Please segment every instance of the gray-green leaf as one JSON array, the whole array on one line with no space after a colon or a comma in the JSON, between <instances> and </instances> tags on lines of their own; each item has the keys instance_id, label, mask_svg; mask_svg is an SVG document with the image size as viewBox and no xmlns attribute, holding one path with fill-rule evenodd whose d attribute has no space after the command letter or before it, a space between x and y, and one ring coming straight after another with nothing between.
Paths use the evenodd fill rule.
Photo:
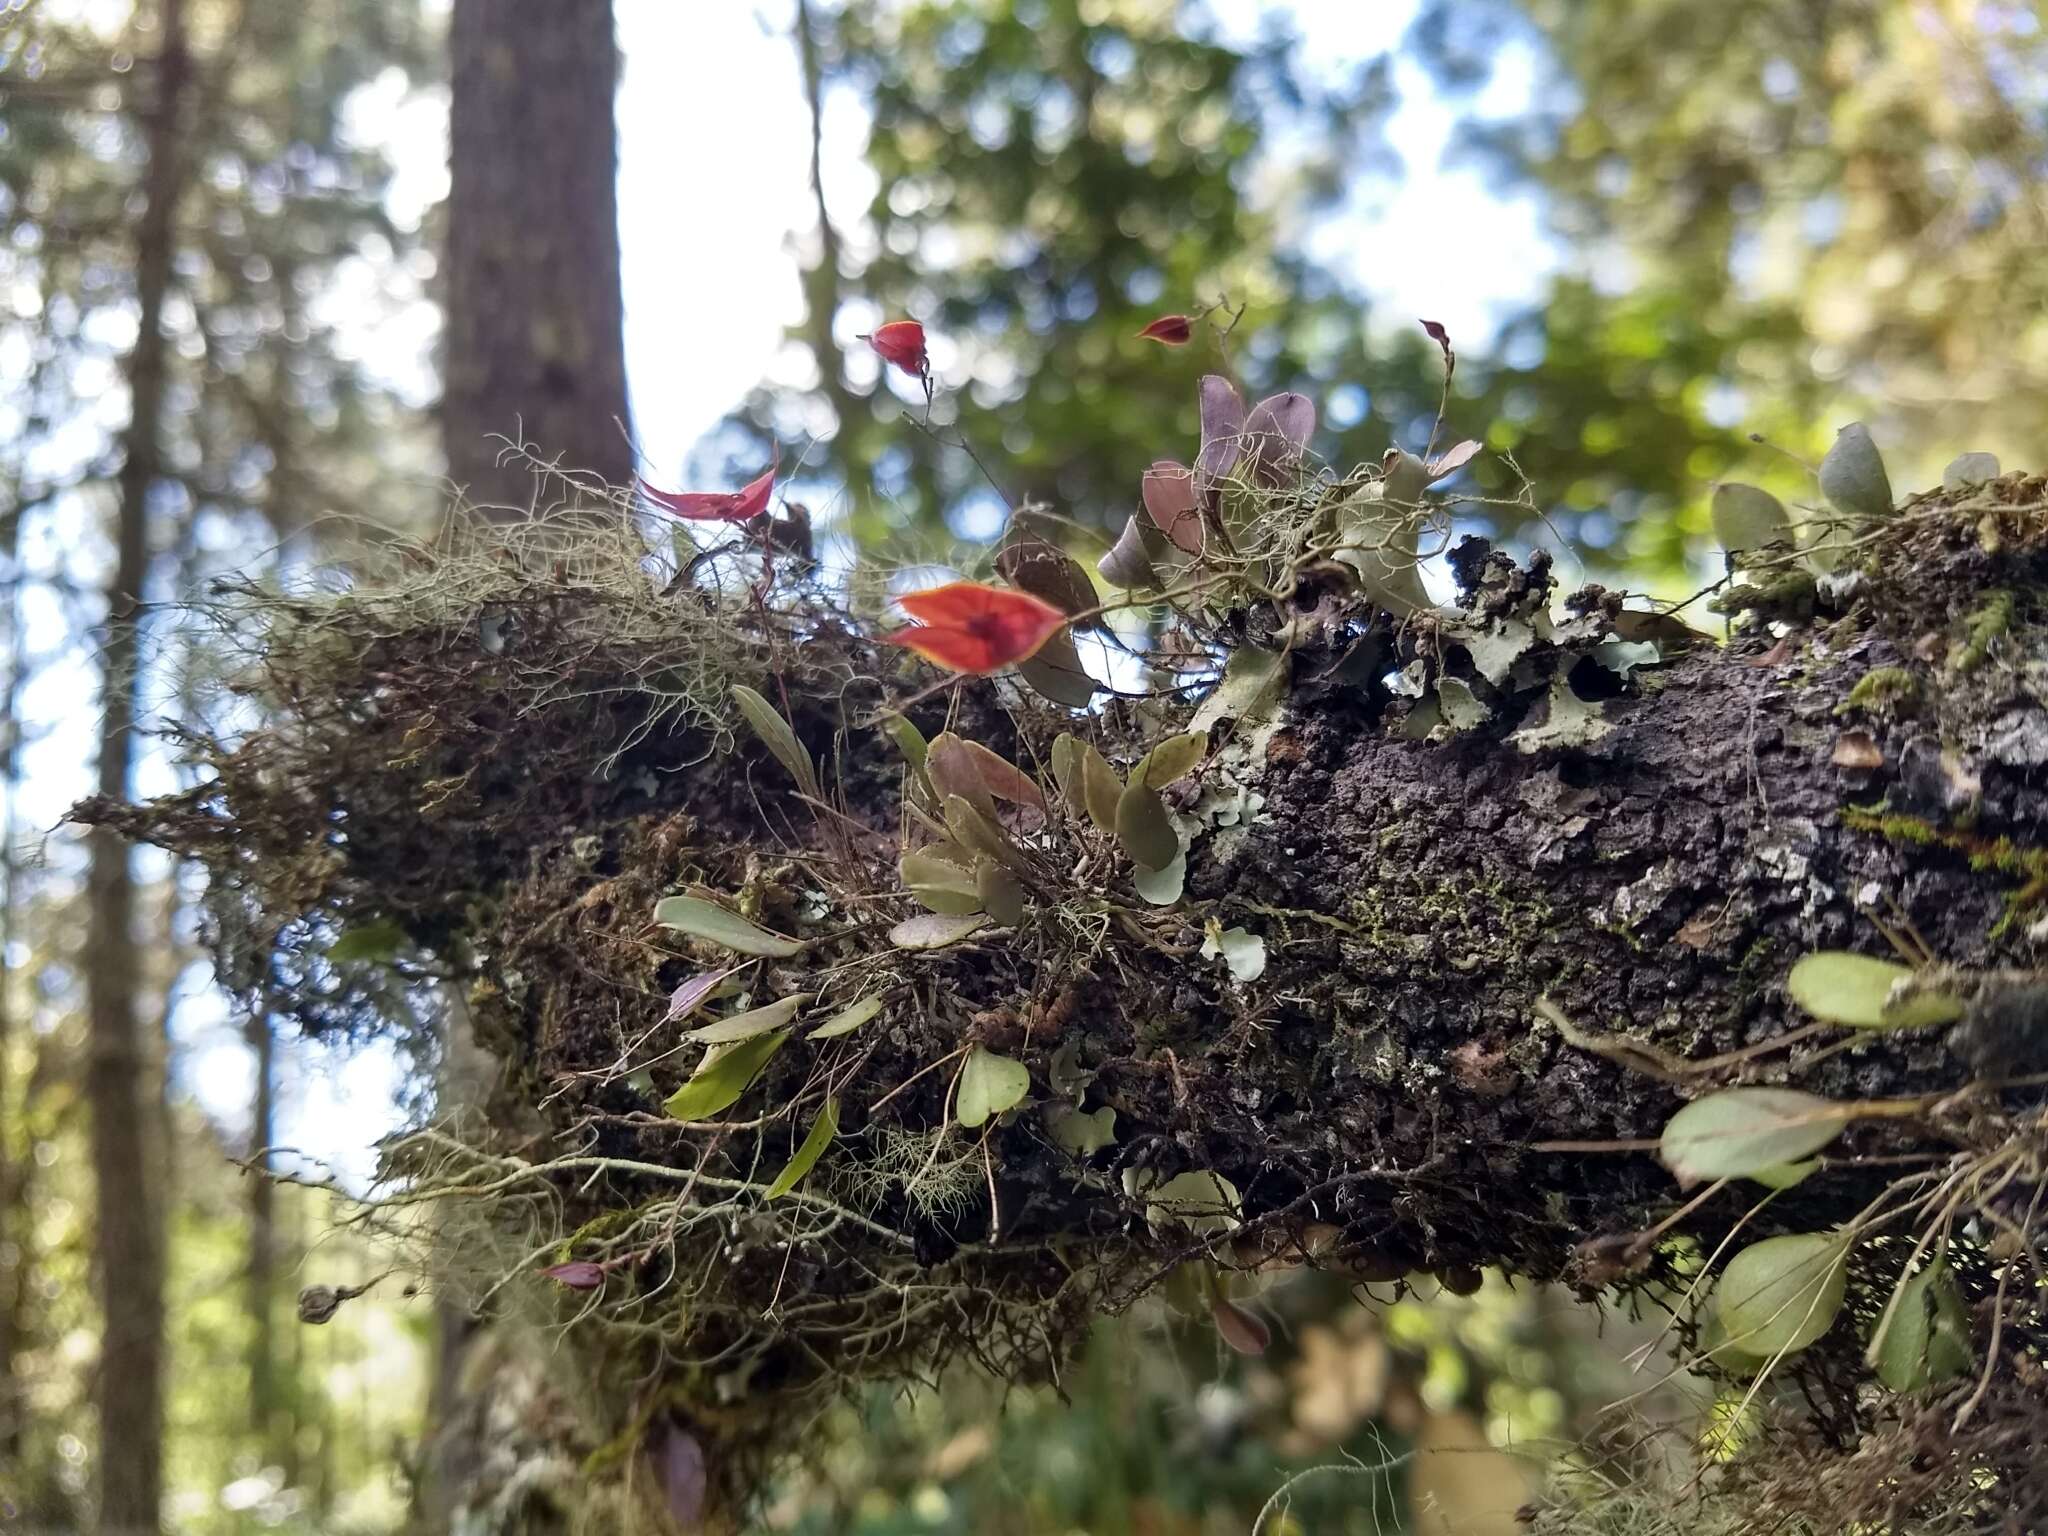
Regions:
<instances>
[{"instance_id":1,"label":"gray-green leaf","mask_svg":"<svg viewBox=\"0 0 2048 1536\"><path fill-rule=\"evenodd\" d=\"M685 1123L701 1120L722 1112L740 1098L788 1038L787 1031L762 1035L735 1045L712 1049L694 1076L666 1100L665 1109L670 1116Z\"/></svg>"},{"instance_id":2,"label":"gray-green leaf","mask_svg":"<svg viewBox=\"0 0 2048 1536\"><path fill-rule=\"evenodd\" d=\"M955 1102L955 1117L960 1125L967 1128L979 1127L993 1114L1000 1114L1020 1102L1029 1088L1029 1072L1021 1063L976 1045L970 1052L962 1070Z\"/></svg>"},{"instance_id":3,"label":"gray-green leaf","mask_svg":"<svg viewBox=\"0 0 2048 1536\"><path fill-rule=\"evenodd\" d=\"M1770 1359L1805 1347L1828 1331L1844 1300L1849 1240L1841 1235L1815 1233L1770 1238L1745 1248L1728 1263L1715 1292L1715 1305L1730 1345L1744 1354Z\"/></svg>"},{"instance_id":4,"label":"gray-green leaf","mask_svg":"<svg viewBox=\"0 0 2048 1536\"><path fill-rule=\"evenodd\" d=\"M1937 990L1896 991L1915 974L1910 968L1895 962L1843 951L1821 951L1802 956L1787 977L1787 989L1795 1002L1812 1016L1827 1022L1863 1029L1901 1029L1954 1022L1964 1012L1960 1000Z\"/></svg>"},{"instance_id":5,"label":"gray-green leaf","mask_svg":"<svg viewBox=\"0 0 2048 1536\"><path fill-rule=\"evenodd\" d=\"M774 1200L789 1193L809 1173L837 1133L839 1104L836 1098L829 1098L815 1119L804 1140L790 1160L768 1189L764 1199Z\"/></svg>"},{"instance_id":6,"label":"gray-green leaf","mask_svg":"<svg viewBox=\"0 0 2048 1536\"><path fill-rule=\"evenodd\" d=\"M775 707L762 695L746 685L734 684L732 690L734 698L748 724L774 757L789 771L801 790L810 798L819 799L820 793L813 763L789 724Z\"/></svg>"},{"instance_id":7,"label":"gray-green leaf","mask_svg":"<svg viewBox=\"0 0 2048 1536\"><path fill-rule=\"evenodd\" d=\"M1821 1097L1791 1089L1771 1087L1743 1087L1716 1092L1685 1105L1667 1122L1660 1140L1660 1158L1683 1184L1734 1177L1747 1177L1806 1158L1836 1138L1846 1124L1843 1107Z\"/></svg>"},{"instance_id":8,"label":"gray-green leaf","mask_svg":"<svg viewBox=\"0 0 2048 1536\"><path fill-rule=\"evenodd\" d=\"M1895 503L1882 458L1867 428L1859 421L1843 427L1819 466L1819 483L1823 496L1838 510L1849 515L1872 519L1889 517Z\"/></svg>"},{"instance_id":9,"label":"gray-green leaf","mask_svg":"<svg viewBox=\"0 0 2048 1536\"><path fill-rule=\"evenodd\" d=\"M802 952L802 942L766 931L719 904L689 895L665 898L655 906L655 922L741 954L785 958Z\"/></svg>"}]
</instances>

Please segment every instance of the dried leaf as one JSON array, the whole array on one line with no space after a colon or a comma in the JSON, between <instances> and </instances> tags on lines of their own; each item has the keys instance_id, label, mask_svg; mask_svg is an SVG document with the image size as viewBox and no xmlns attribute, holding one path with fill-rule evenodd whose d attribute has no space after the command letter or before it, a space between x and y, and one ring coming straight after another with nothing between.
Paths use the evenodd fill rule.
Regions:
<instances>
[{"instance_id":1,"label":"dried leaf","mask_svg":"<svg viewBox=\"0 0 2048 1536\"><path fill-rule=\"evenodd\" d=\"M765 1193L764 1199L771 1201L789 1193L808 1174L837 1134L840 1101L833 1097L828 1099L814 1120L803 1142Z\"/></svg>"},{"instance_id":2,"label":"dried leaf","mask_svg":"<svg viewBox=\"0 0 2048 1536\"><path fill-rule=\"evenodd\" d=\"M880 1013L885 1004L881 994L877 993L863 998L834 1014L806 1037L812 1042L840 1037L849 1034Z\"/></svg>"},{"instance_id":3,"label":"dried leaf","mask_svg":"<svg viewBox=\"0 0 2048 1536\"><path fill-rule=\"evenodd\" d=\"M709 1045L732 1044L752 1039L764 1033L785 1028L805 1004L812 1000L812 994L798 993L770 1004L745 1011L685 1033L682 1038L687 1041Z\"/></svg>"},{"instance_id":4,"label":"dried leaf","mask_svg":"<svg viewBox=\"0 0 2048 1536\"><path fill-rule=\"evenodd\" d=\"M1431 484L1450 476L1476 456L1483 448L1482 442L1467 439L1454 445L1443 453L1426 461L1426 473Z\"/></svg>"},{"instance_id":5,"label":"dried leaf","mask_svg":"<svg viewBox=\"0 0 2048 1536\"><path fill-rule=\"evenodd\" d=\"M935 950L951 946L969 937L988 924L989 918L984 912L957 916L926 914L907 919L891 928L888 938L893 947L910 950Z\"/></svg>"},{"instance_id":6,"label":"dried leaf","mask_svg":"<svg viewBox=\"0 0 2048 1536\"><path fill-rule=\"evenodd\" d=\"M1859 728L1842 732L1836 739L1830 758L1833 765L1852 771L1869 772L1881 767L1885 761L1883 751L1870 731Z\"/></svg>"},{"instance_id":7,"label":"dried leaf","mask_svg":"<svg viewBox=\"0 0 2048 1536\"><path fill-rule=\"evenodd\" d=\"M672 992L668 1011L663 1022L674 1023L684 1019L706 1000L724 979L733 974L740 967L727 967L716 971L698 974L687 979Z\"/></svg>"},{"instance_id":8,"label":"dried leaf","mask_svg":"<svg viewBox=\"0 0 2048 1536\"><path fill-rule=\"evenodd\" d=\"M735 1045L712 1048L694 1076L666 1100L665 1110L674 1119L687 1123L709 1118L728 1108L740 1098L788 1038L786 1031L758 1036Z\"/></svg>"},{"instance_id":9,"label":"dried leaf","mask_svg":"<svg viewBox=\"0 0 2048 1536\"><path fill-rule=\"evenodd\" d=\"M814 799L821 798L813 763L789 724L780 713L763 695L746 685L734 684L732 690L733 696L749 726L777 760L788 771L804 793Z\"/></svg>"},{"instance_id":10,"label":"dried leaf","mask_svg":"<svg viewBox=\"0 0 2048 1536\"><path fill-rule=\"evenodd\" d=\"M741 954L784 959L802 952L804 943L766 931L717 903L691 896L666 897L655 906L655 922Z\"/></svg>"},{"instance_id":11,"label":"dried leaf","mask_svg":"<svg viewBox=\"0 0 2048 1536\"><path fill-rule=\"evenodd\" d=\"M1660 1139L1660 1158L1683 1185L1724 1178L1748 1176L1808 1157L1839 1137L1847 1122L1843 1107L1818 1096L1786 1088L1762 1086L1725 1089L1685 1104L1667 1123Z\"/></svg>"},{"instance_id":12,"label":"dried leaf","mask_svg":"<svg viewBox=\"0 0 2048 1536\"><path fill-rule=\"evenodd\" d=\"M955 1118L961 1126L971 1129L981 1126L991 1115L1003 1113L1018 1104L1029 1090L1029 1071L1019 1062L976 1046L970 1052L962 1068L955 1101Z\"/></svg>"},{"instance_id":13,"label":"dried leaf","mask_svg":"<svg viewBox=\"0 0 2048 1536\"><path fill-rule=\"evenodd\" d=\"M1116 837L1126 852L1139 866L1162 871L1180 852L1179 840L1163 801L1156 790L1141 782L1134 781L1126 786L1118 799L1115 819Z\"/></svg>"}]
</instances>

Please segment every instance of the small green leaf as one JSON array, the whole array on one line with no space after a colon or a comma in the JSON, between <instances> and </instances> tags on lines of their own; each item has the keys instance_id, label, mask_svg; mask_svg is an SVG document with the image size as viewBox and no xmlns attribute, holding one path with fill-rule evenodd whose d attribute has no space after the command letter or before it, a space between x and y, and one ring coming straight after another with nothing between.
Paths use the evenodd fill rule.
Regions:
<instances>
[{"instance_id":1,"label":"small green leaf","mask_svg":"<svg viewBox=\"0 0 2048 1536\"><path fill-rule=\"evenodd\" d=\"M977 913L954 916L935 914L925 914L908 919L895 925L888 935L890 943L897 948L912 950L937 950L960 942L989 924L987 913Z\"/></svg>"},{"instance_id":2,"label":"small green leaf","mask_svg":"<svg viewBox=\"0 0 2048 1536\"><path fill-rule=\"evenodd\" d=\"M1029 1072L1021 1063L977 1046L970 1051L961 1073L955 1103L955 1119L965 1128L979 1127L993 1114L1000 1114L1020 1102L1029 1088Z\"/></svg>"},{"instance_id":3,"label":"small green leaf","mask_svg":"<svg viewBox=\"0 0 2048 1536\"><path fill-rule=\"evenodd\" d=\"M1207 732L1189 731L1157 743L1131 774L1131 782L1142 782L1155 789L1163 788L1183 777L1200 763L1207 750Z\"/></svg>"},{"instance_id":4,"label":"small green leaf","mask_svg":"<svg viewBox=\"0 0 2048 1536\"><path fill-rule=\"evenodd\" d=\"M1086 1114L1070 1105L1054 1103L1046 1105L1042 1112L1048 1134L1055 1144L1077 1157L1084 1157L1114 1144L1116 1111L1108 1105Z\"/></svg>"},{"instance_id":5,"label":"small green leaf","mask_svg":"<svg viewBox=\"0 0 2048 1536\"><path fill-rule=\"evenodd\" d=\"M1803 1161L1774 1165L1770 1167L1758 1169L1744 1176L1754 1182L1775 1190L1791 1189L1802 1183L1820 1168L1819 1159L1810 1159Z\"/></svg>"},{"instance_id":6,"label":"small green leaf","mask_svg":"<svg viewBox=\"0 0 2048 1536\"><path fill-rule=\"evenodd\" d=\"M1768 1359L1803 1348L1826 1333L1843 1305L1850 1240L1841 1235L1816 1233L1772 1237L1743 1249L1726 1266L1715 1293L1715 1305L1730 1345L1742 1353Z\"/></svg>"},{"instance_id":7,"label":"small green leaf","mask_svg":"<svg viewBox=\"0 0 2048 1536\"><path fill-rule=\"evenodd\" d=\"M1115 825L1118 842L1137 865L1161 871L1181 853L1178 838L1163 801L1156 790L1135 777L1124 789L1117 803Z\"/></svg>"},{"instance_id":8,"label":"small green leaf","mask_svg":"<svg viewBox=\"0 0 2048 1536\"><path fill-rule=\"evenodd\" d=\"M710 1045L739 1043L767 1032L782 1029L789 1025L801 1008L812 999L812 994L798 993L764 1006L748 1010L686 1032L681 1038L690 1042Z\"/></svg>"},{"instance_id":9,"label":"small green leaf","mask_svg":"<svg viewBox=\"0 0 2048 1536\"><path fill-rule=\"evenodd\" d=\"M374 962L390 964L407 937L401 925L392 919L379 919L348 927L326 950L326 959L337 964Z\"/></svg>"},{"instance_id":10,"label":"small green leaf","mask_svg":"<svg viewBox=\"0 0 2048 1536\"><path fill-rule=\"evenodd\" d=\"M948 795L944 807L945 823L954 840L964 849L973 854L991 857L1020 872L1029 871L1029 861L994 820L976 808L966 799L958 795Z\"/></svg>"},{"instance_id":11,"label":"small green leaf","mask_svg":"<svg viewBox=\"0 0 2048 1536\"><path fill-rule=\"evenodd\" d=\"M933 913L958 916L980 911L984 908L972 868L947 856L934 846L906 853L899 862L899 872L906 890ZM971 860L973 856L952 848L962 859Z\"/></svg>"},{"instance_id":12,"label":"small green leaf","mask_svg":"<svg viewBox=\"0 0 2048 1536\"><path fill-rule=\"evenodd\" d=\"M1660 1143L1660 1158L1683 1184L1733 1177L1752 1177L1809 1156L1835 1139L1846 1125L1843 1107L1817 1095L1776 1087L1744 1087L1715 1092L1683 1106L1665 1126Z\"/></svg>"},{"instance_id":13,"label":"small green leaf","mask_svg":"<svg viewBox=\"0 0 2048 1536\"><path fill-rule=\"evenodd\" d=\"M1791 519L1785 507L1774 495L1758 487L1740 482L1724 482L1715 488L1711 502L1711 518L1716 539L1730 555L1743 556L1776 544L1792 547Z\"/></svg>"},{"instance_id":14,"label":"small green leaf","mask_svg":"<svg viewBox=\"0 0 2048 1536\"><path fill-rule=\"evenodd\" d=\"M1230 1180L1206 1169L1183 1172L1150 1189L1141 1188L1136 1170L1125 1170L1126 1192L1143 1196L1147 1221L1155 1227L1176 1223L1198 1233L1215 1233L1233 1230L1240 1224L1241 1196Z\"/></svg>"},{"instance_id":15,"label":"small green leaf","mask_svg":"<svg viewBox=\"0 0 2048 1536\"><path fill-rule=\"evenodd\" d=\"M839 1109L839 1100L835 1097L828 1100L814 1120L804 1140L788 1163L767 1190L765 1199L773 1201L789 1193L811 1170L837 1133Z\"/></svg>"},{"instance_id":16,"label":"small green leaf","mask_svg":"<svg viewBox=\"0 0 2048 1536\"><path fill-rule=\"evenodd\" d=\"M1905 964L1842 951L1820 951L1803 956L1793 967L1786 981L1792 999L1809 1014L1827 1022L1864 1029L1913 1028L1953 1022L1963 1014L1961 1001L1936 990L1918 991L1893 996L1895 989L1915 975Z\"/></svg>"},{"instance_id":17,"label":"small green leaf","mask_svg":"<svg viewBox=\"0 0 2048 1536\"><path fill-rule=\"evenodd\" d=\"M1902 1281L1877 1326L1866 1357L1881 1381L1893 1392L1910 1393L1960 1377L1970 1370L1976 1356L1966 1309L1952 1271L1945 1259L1937 1258L1916 1274Z\"/></svg>"},{"instance_id":18,"label":"small green leaf","mask_svg":"<svg viewBox=\"0 0 2048 1536\"><path fill-rule=\"evenodd\" d=\"M714 902L687 895L664 898L655 906L655 922L742 954L781 958L799 954L805 946L801 942L763 930L737 914Z\"/></svg>"},{"instance_id":19,"label":"small green leaf","mask_svg":"<svg viewBox=\"0 0 2048 1536\"><path fill-rule=\"evenodd\" d=\"M664 1109L674 1119L687 1123L709 1118L734 1104L747 1090L764 1067L788 1039L787 1031L758 1036L731 1046L712 1048L694 1076L667 1099Z\"/></svg>"},{"instance_id":20,"label":"small green leaf","mask_svg":"<svg viewBox=\"0 0 2048 1536\"><path fill-rule=\"evenodd\" d=\"M767 749L790 774L804 794L814 799L821 797L813 763L789 724L775 707L762 695L746 685L734 684L732 690L733 696L748 724Z\"/></svg>"},{"instance_id":21,"label":"small green leaf","mask_svg":"<svg viewBox=\"0 0 2048 1536\"><path fill-rule=\"evenodd\" d=\"M975 878L980 906L998 924L1014 928L1023 921L1025 913L1025 891L1015 875L1001 863L984 855L976 859Z\"/></svg>"},{"instance_id":22,"label":"small green leaf","mask_svg":"<svg viewBox=\"0 0 2048 1536\"><path fill-rule=\"evenodd\" d=\"M884 1005L884 998L878 992L863 998L836 1013L811 1032L807 1038L812 1041L836 1038L849 1034L880 1013Z\"/></svg>"},{"instance_id":23,"label":"small green leaf","mask_svg":"<svg viewBox=\"0 0 2048 1536\"><path fill-rule=\"evenodd\" d=\"M928 757L928 745L925 738L916 725L905 716L897 715L890 719L888 728L900 752L913 770L921 773L925 771Z\"/></svg>"},{"instance_id":24,"label":"small green leaf","mask_svg":"<svg viewBox=\"0 0 2048 1536\"><path fill-rule=\"evenodd\" d=\"M1091 743L1082 742L1081 769L1083 793L1078 803L1102 832L1115 833L1117 807L1124 788L1123 782L1099 750Z\"/></svg>"},{"instance_id":25,"label":"small green leaf","mask_svg":"<svg viewBox=\"0 0 2048 1536\"><path fill-rule=\"evenodd\" d=\"M1819 466L1819 483L1823 496L1839 511L1854 516L1873 519L1889 517L1894 507L1893 495L1882 458L1867 428L1858 421L1842 428Z\"/></svg>"}]
</instances>

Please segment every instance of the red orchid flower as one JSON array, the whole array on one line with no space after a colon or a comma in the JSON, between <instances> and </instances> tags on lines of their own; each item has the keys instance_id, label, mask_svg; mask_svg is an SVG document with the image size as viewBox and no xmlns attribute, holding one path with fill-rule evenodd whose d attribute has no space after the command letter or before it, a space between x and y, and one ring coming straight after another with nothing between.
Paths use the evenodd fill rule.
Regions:
<instances>
[{"instance_id":1,"label":"red orchid flower","mask_svg":"<svg viewBox=\"0 0 2048 1536\"><path fill-rule=\"evenodd\" d=\"M767 509L773 490L776 468L772 467L737 492L715 493L693 492L664 492L641 479L640 485L644 495L659 509L682 520L701 521L743 522L759 516Z\"/></svg>"},{"instance_id":2,"label":"red orchid flower","mask_svg":"<svg viewBox=\"0 0 2048 1536\"><path fill-rule=\"evenodd\" d=\"M1139 339L1150 339L1166 345L1176 347L1188 344L1193 335L1193 319L1185 314L1171 314L1158 317L1145 326L1137 335Z\"/></svg>"},{"instance_id":3,"label":"red orchid flower","mask_svg":"<svg viewBox=\"0 0 2048 1536\"><path fill-rule=\"evenodd\" d=\"M928 379L930 372L924 329L918 321L903 320L885 323L864 338L885 363L895 366L921 380Z\"/></svg>"},{"instance_id":4,"label":"red orchid flower","mask_svg":"<svg viewBox=\"0 0 2048 1536\"><path fill-rule=\"evenodd\" d=\"M1068 622L1064 611L1028 593L974 582L960 581L899 597L899 605L918 623L882 637L885 642L906 647L937 664L959 672L986 675L1030 658Z\"/></svg>"}]
</instances>

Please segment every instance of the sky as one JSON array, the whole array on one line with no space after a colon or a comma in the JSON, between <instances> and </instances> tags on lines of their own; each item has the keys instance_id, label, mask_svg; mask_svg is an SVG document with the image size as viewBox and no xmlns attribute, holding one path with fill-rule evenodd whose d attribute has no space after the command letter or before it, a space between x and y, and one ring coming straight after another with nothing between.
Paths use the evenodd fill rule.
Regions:
<instances>
[{"instance_id":1,"label":"sky","mask_svg":"<svg viewBox=\"0 0 2048 1536\"><path fill-rule=\"evenodd\" d=\"M629 385L644 474L658 483L679 484L689 455L755 380L776 377L784 366L785 329L803 317L794 239L812 225L809 126L790 29L790 0L614 0L623 66L618 102L620 223ZM1533 200L1502 198L1476 171L1442 164L1459 114L1515 112L1531 92L1535 61L1510 49L1496 60L1495 81L1477 103L1443 101L1418 65L1396 63L1403 105L1388 128L1408 174L1306 233L1310 250L1395 314L1429 315L1473 347L1510 311L1536 298L1556 261ZM339 1048L294 1043L280 1107L280 1139L356 1188L367 1182L376 1137L397 1126L402 1070L389 1047ZM1248 41L1277 15L1288 14L1316 68L1338 73L1398 46L1416 0L1301 0L1290 8L1251 0L1209 0L1206 8L1224 37ZM363 141L384 144L397 163L390 204L397 219L414 223L446 192L445 94L414 90L395 75L355 103L350 126ZM183 1085L233 1136L246 1124L253 1062L222 1002L196 977L179 1012ZM336 305L363 316L355 343L365 360L426 403L434 388L427 361L435 320L424 301L380 311L346 282ZM827 100L823 178L833 219L855 246L874 182L862 159L865 128L860 101L848 91Z\"/></svg>"}]
</instances>

